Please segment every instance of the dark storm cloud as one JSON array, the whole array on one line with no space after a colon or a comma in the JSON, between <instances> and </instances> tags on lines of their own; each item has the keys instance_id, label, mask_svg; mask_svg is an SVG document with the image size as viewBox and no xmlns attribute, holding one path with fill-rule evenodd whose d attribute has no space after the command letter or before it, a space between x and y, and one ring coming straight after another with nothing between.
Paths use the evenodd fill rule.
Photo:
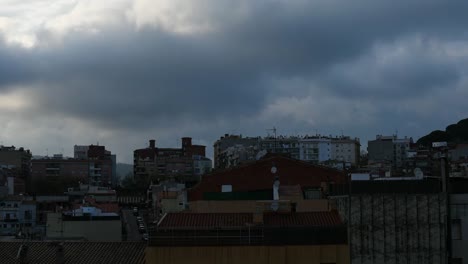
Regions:
<instances>
[{"instance_id":1,"label":"dark storm cloud","mask_svg":"<svg viewBox=\"0 0 468 264\"><path fill-rule=\"evenodd\" d=\"M7 47L2 39L0 34L0 91L6 88L10 85L22 83L26 80L31 80L36 77L36 73L34 69L35 65L31 65L29 56L31 55L29 52L21 48L13 47Z\"/></svg>"},{"instance_id":2,"label":"dark storm cloud","mask_svg":"<svg viewBox=\"0 0 468 264\"><path fill-rule=\"evenodd\" d=\"M337 65L326 73L319 77L320 83L328 87L331 92L337 96L351 98L358 98L362 99L367 98L378 101L385 100L397 101L407 97L417 97L424 96L433 92L434 90L443 89L448 92L448 89L455 88L462 75L460 69L461 65L455 61L450 60L439 56L434 56L433 50L429 49L423 45L417 45L406 52L393 58L388 59L390 62L379 62L374 53L353 62Z\"/></svg>"},{"instance_id":3,"label":"dark storm cloud","mask_svg":"<svg viewBox=\"0 0 468 264\"><path fill-rule=\"evenodd\" d=\"M464 33L468 18L465 13L468 7L468 2L418 1L305 1L301 2L277 1L252 1L246 18L234 22L214 21L219 31L190 35L179 35L148 27L136 32L131 26L120 28L108 28L95 35L76 33L68 35L60 46L40 47L28 51L4 46L0 47L0 87L17 84L34 86L39 111L55 112L92 121L107 127L117 128L121 127L146 128L156 123L168 122L175 123L187 120L202 121L235 118L254 115L262 110L277 90L267 85L270 78L283 79L298 77L318 83L336 96L385 99L393 89L401 96L428 92L455 84L459 78L455 64L449 61L440 61L425 54L414 56L385 67L374 69L374 62L367 58L377 43L391 43L399 39L416 35L421 35L442 40L451 40ZM301 97L308 88L291 89L291 95ZM355 75L346 75L348 66ZM226 10L219 10L220 14L230 15Z\"/></svg>"}]
</instances>

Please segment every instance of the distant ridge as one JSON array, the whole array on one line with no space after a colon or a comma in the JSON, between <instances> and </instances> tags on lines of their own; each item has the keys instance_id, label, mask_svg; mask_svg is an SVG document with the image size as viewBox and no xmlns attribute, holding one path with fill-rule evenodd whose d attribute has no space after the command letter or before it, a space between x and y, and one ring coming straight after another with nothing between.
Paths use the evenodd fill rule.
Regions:
<instances>
[{"instance_id":1,"label":"distant ridge","mask_svg":"<svg viewBox=\"0 0 468 264\"><path fill-rule=\"evenodd\" d=\"M118 163L116 165L116 169L117 177L120 179L124 178L127 174L132 173L133 173L133 166L132 164Z\"/></svg>"},{"instance_id":2,"label":"distant ridge","mask_svg":"<svg viewBox=\"0 0 468 264\"><path fill-rule=\"evenodd\" d=\"M417 142L418 145L426 146L430 146L433 142L446 141L450 143L463 143L468 142L468 118L460 120L457 124L452 124L446 127L445 131L439 130L432 131L431 133L420 138Z\"/></svg>"}]
</instances>

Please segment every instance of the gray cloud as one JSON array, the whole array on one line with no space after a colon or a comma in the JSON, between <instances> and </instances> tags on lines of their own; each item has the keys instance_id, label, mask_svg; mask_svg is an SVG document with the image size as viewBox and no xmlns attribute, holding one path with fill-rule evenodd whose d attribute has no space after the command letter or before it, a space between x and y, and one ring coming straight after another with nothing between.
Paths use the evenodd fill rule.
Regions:
<instances>
[{"instance_id":1,"label":"gray cloud","mask_svg":"<svg viewBox=\"0 0 468 264\"><path fill-rule=\"evenodd\" d=\"M18 122L26 122L35 115L80 120L98 129L138 135L158 134L168 142L179 133L188 133L203 142L210 142L225 132L265 134L265 128L273 125L282 126L288 133L318 129L327 133L339 134L341 130L354 136L372 137L374 133L391 133L401 123L407 133L420 134L436 125L421 125L427 121L445 127L447 114L442 113L436 122L419 111L413 111L412 107L435 111L440 105L430 103L434 96L447 91L457 91L465 77L462 70L466 56L450 56L443 49L453 41L461 41L467 47L465 26L468 20L464 12L468 7L466 2L416 1L359 1L351 3L341 1L248 1L244 17L236 19L225 9L228 5L214 1L207 16L213 20L216 30L192 34L177 34L148 24L137 30L129 23L102 26L96 35L73 30L56 42L54 33L44 29L37 34L39 44L30 50L0 43L0 89L23 89L29 92L34 115L24 114ZM466 113L456 103L444 110L458 116ZM107 135L108 142L119 144L119 139ZM118 151L131 151L133 146L123 146ZM204 13L204 8L197 8L194 12ZM357 128L353 117L360 117ZM310 109L314 114L303 114Z\"/></svg>"}]
</instances>

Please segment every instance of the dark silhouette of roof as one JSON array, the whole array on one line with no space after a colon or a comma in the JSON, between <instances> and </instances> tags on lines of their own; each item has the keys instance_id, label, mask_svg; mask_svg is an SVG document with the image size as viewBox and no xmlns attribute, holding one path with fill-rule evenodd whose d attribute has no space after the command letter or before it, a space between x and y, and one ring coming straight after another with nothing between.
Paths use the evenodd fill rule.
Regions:
<instances>
[{"instance_id":1,"label":"dark silhouette of roof","mask_svg":"<svg viewBox=\"0 0 468 264\"><path fill-rule=\"evenodd\" d=\"M89 264L94 263L107 264L105 263L114 264L120 263L123 264L141 264L145 263L145 253L146 243L138 242L62 242L63 248L63 257L64 263L71 264ZM56 242L0 242L0 263L7 264L21 263L17 256L21 246L23 245L27 246L26 256L27 263L44 264L56 263L57 257L57 248L60 245Z\"/></svg>"},{"instance_id":2,"label":"dark silhouette of roof","mask_svg":"<svg viewBox=\"0 0 468 264\"><path fill-rule=\"evenodd\" d=\"M249 224L253 224L253 214L249 213L168 213L161 221L158 226L158 228L169 229L205 229L228 228L244 228ZM333 227L342 225L341 219L336 211L325 211L321 212L278 212L280 213L268 212L264 213L263 218L263 226L268 227Z\"/></svg>"},{"instance_id":3,"label":"dark silhouette of roof","mask_svg":"<svg viewBox=\"0 0 468 264\"><path fill-rule=\"evenodd\" d=\"M336 211L324 212L309 212L287 213L265 213L264 218L264 225L272 227L330 227L342 225L342 222L339 215Z\"/></svg>"}]
</instances>

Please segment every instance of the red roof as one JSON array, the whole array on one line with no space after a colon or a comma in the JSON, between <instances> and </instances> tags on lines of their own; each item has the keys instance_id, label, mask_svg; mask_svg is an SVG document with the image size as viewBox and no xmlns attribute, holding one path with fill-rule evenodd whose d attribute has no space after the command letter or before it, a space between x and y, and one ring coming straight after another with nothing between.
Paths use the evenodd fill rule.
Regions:
<instances>
[{"instance_id":1,"label":"red roof","mask_svg":"<svg viewBox=\"0 0 468 264\"><path fill-rule=\"evenodd\" d=\"M253 218L252 214L248 213L168 213L161 221L157 227L164 228L211 228L234 227L245 227L247 223L253 223Z\"/></svg>"},{"instance_id":2,"label":"red roof","mask_svg":"<svg viewBox=\"0 0 468 264\"><path fill-rule=\"evenodd\" d=\"M253 214L249 213L167 213L158 226L160 228L183 229L200 228L210 229L211 228L236 228L245 227L249 224L253 224ZM341 225L342 223L337 211L327 212L311 212L289 213L264 213L263 220L264 226L277 227L328 227Z\"/></svg>"},{"instance_id":3,"label":"red roof","mask_svg":"<svg viewBox=\"0 0 468 264\"><path fill-rule=\"evenodd\" d=\"M340 217L336 211L327 212L311 212L289 213L265 213L264 218L264 225L267 226L283 227L298 226L306 226L327 227L341 225L342 223Z\"/></svg>"},{"instance_id":4,"label":"red roof","mask_svg":"<svg viewBox=\"0 0 468 264\"><path fill-rule=\"evenodd\" d=\"M231 169L212 173L203 177L201 182L188 191L188 197L190 201L203 200L203 193L208 192L221 192L221 185L232 185L232 192L240 192L271 189L276 176L278 176L281 185L299 185L305 188L320 188L322 182L346 183L346 177L343 172L333 169L321 166L310 164L302 161L280 156L275 156ZM272 165L278 169L276 174L271 173Z\"/></svg>"}]
</instances>

